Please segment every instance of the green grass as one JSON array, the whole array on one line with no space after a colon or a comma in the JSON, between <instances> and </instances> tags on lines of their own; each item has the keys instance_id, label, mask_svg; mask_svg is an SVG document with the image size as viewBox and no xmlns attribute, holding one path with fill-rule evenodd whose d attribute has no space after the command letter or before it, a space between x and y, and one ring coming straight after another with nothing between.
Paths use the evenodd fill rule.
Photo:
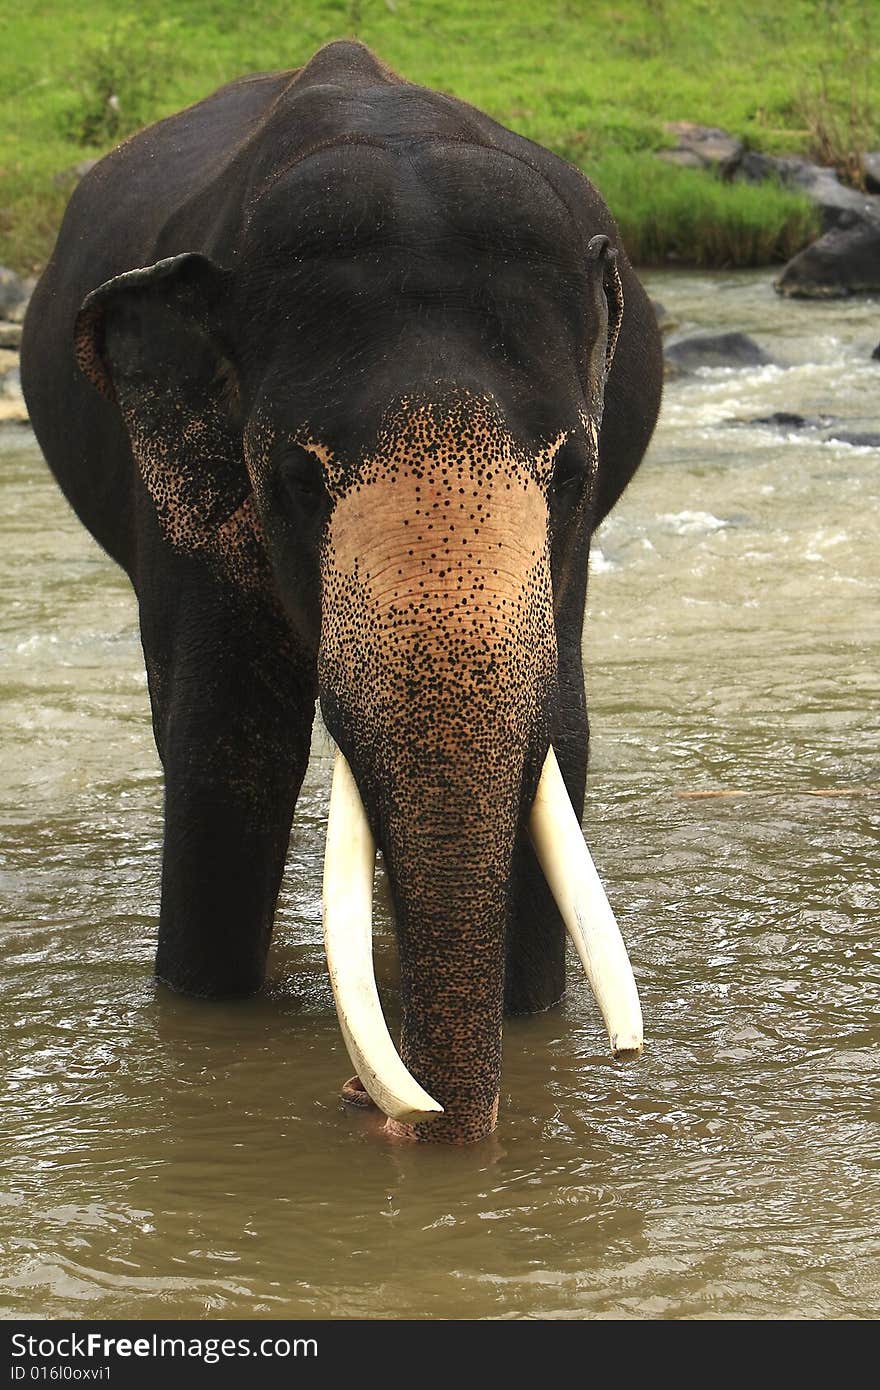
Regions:
<instances>
[{"instance_id":1,"label":"green grass","mask_svg":"<svg viewBox=\"0 0 880 1390\"><path fill-rule=\"evenodd\" d=\"M603 189L637 262L663 262L669 254L696 264L751 264L787 254L816 230L802 202L776 190L725 186L710 178L656 165L645 154L668 142L663 123L683 119L718 125L769 152L801 152L847 144L880 149L871 64L880 30L877 0L624 0L298 0L177 0L145 0L125 10L116 0L94 0L79 8L64 0L26 0L0 18L0 262L30 271L45 262L71 184L55 177L88 156L96 156L141 124L174 111L242 72L297 66L326 40L355 33L408 78L451 92L580 164Z\"/></svg>"},{"instance_id":2,"label":"green grass","mask_svg":"<svg viewBox=\"0 0 880 1390\"><path fill-rule=\"evenodd\" d=\"M607 154L589 171L616 214L624 244L636 265L655 266L671 262L702 267L738 267L757 266L788 259L818 234L818 217L814 207L801 197L772 184L731 186L705 174L664 164L649 153Z\"/></svg>"}]
</instances>

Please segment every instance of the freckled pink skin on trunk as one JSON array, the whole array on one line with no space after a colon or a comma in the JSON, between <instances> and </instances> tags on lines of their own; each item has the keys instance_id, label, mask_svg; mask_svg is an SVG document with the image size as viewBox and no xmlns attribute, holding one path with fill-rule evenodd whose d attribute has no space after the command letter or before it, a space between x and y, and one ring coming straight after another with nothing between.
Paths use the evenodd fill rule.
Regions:
<instances>
[{"instance_id":1,"label":"freckled pink skin on trunk","mask_svg":"<svg viewBox=\"0 0 880 1390\"><path fill-rule=\"evenodd\" d=\"M415 1143L436 1141L462 1145L474 1142L465 1129L445 1134L433 1135L428 1127L405 1124L387 1117L384 1126L384 1132L387 1138L393 1142ZM498 1116L499 1098L497 1095L478 1138L485 1138L496 1129Z\"/></svg>"},{"instance_id":2,"label":"freckled pink skin on trunk","mask_svg":"<svg viewBox=\"0 0 880 1390\"><path fill-rule=\"evenodd\" d=\"M322 556L323 626L319 659L320 688L333 691L343 711L349 758L368 804L378 805L383 847L394 897L401 962L402 1034L399 1048L405 1064L446 1113L413 1128L389 1122L389 1133L440 1142L473 1143L495 1128L500 1087L504 944L510 878L526 752L541 739L556 668L545 483L560 439L531 457L514 442L491 401L462 395L439 405L403 402L377 442L377 449L339 489Z\"/></svg>"}]
</instances>

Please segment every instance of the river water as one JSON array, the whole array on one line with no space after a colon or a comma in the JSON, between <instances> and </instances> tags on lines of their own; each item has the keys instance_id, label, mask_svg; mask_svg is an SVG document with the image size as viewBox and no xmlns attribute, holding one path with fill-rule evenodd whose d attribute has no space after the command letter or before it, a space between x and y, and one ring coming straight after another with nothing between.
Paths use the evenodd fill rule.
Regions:
<instances>
[{"instance_id":1,"label":"river water","mask_svg":"<svg viewBox=\"0 0 880 1390\"><path fill-rule=\"evenodd\" d=\"M765 274L648 276L649 287L684 328L718 325L749 330L779 364L670 382L661 425L643 470L600 535L593 560L586 642L593 731L587 834L631 952L646 1017L647 1051L637 1064L612 1064L596 1007L578 970L558 1011L507 1024L500 1127L492 1139L464 1151L388 1145L337 1097L350 1068L337 1029L321 948L320 877L331 747L319 734L297 814L266 993L246 1003L200 1004L157 990L151 976L161 843L161 788L131 598L124 580L68 512L25 429L7 429L0 442L3 839L0 1002L0 1307L6 1316L426 1318L876 1317L880 1312L880 845L880 547L877 534L880 450L827 441L834 428L880 429L880 365L868 359L880 333L877 303L799 304L777 300ZM396 1019L394 938L380 881L375 957L390 1017ZM832 423L799 429L741 423L782 409Z\"/></svg>"}]
</instances>

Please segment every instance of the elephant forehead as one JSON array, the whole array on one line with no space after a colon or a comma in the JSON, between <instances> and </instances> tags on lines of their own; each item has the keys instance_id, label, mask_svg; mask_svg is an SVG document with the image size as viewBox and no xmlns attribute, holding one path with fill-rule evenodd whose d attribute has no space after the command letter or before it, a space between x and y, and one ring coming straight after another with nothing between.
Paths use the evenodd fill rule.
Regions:
<instances>
[{"instance_id":1,"label":"elephant forehead","mask_svg":"<svg viewBox=\"0 0 880 1390\"><path fill-rule=\"evenodd\" d=\"M258 250L263 270L268 260L285 265L291 258L317 260L407 244L433 257L440 245L454 248L466 259L479 246L491 251L493 259L566 265L573 274L582 273L583 248L568 209L540 173L521 159L482 145L436 138L386 142L379 133L358 136L348 133L312 153L304 153L272 174L255 196L248 211L245 250Z\"/></svg>"},{"instance_id":2,"label":"elephant forehead","mask_svg":"<svg viewBox=\"0 0 880 1390\"><path fill-rule=\"evenodd\" d=\"M478 568L494 572L493 554L508 571L513 560L518 571L545 553L548 521L545 485L565 433L531 453L514 440L489 402L468 399L451 409L405 402L381 433L376 448L347 481L335 507L328 538L334 565L339 572L375 580L394 559L400 560L401 577L418 563L432 580L456 583Z\"/></svg>"}]
</instances>

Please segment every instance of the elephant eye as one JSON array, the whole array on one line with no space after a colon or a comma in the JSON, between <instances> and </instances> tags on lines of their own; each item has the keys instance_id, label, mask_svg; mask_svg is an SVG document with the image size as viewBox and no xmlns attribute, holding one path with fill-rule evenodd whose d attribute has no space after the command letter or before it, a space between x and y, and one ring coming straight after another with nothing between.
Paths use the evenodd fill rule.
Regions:
<instances>
[{"instance_id":1,"label":"elephant eye","mask_svg":"<svg viewBox=\"0 0 880 1390\"><path fill-rule=\"evenodd\" d=\"M286 492L291 498L300 503L316 503L327 497L321 463L313 454L297 446L293 446L284 456L279 465L279 477Z\"/></svg>"},{"instance_id":2,"label":"elephant eye","mask_svg":"<svg viewBox=\"0 0 880 1390\"><path fill-rule=\"evenodd\" d=\"M551 486L554 494L570 496L583 485L589 474L588 459L586 450L573 441L566 441L559 451L556 457Z\"/></svg>"}]
</instances>

